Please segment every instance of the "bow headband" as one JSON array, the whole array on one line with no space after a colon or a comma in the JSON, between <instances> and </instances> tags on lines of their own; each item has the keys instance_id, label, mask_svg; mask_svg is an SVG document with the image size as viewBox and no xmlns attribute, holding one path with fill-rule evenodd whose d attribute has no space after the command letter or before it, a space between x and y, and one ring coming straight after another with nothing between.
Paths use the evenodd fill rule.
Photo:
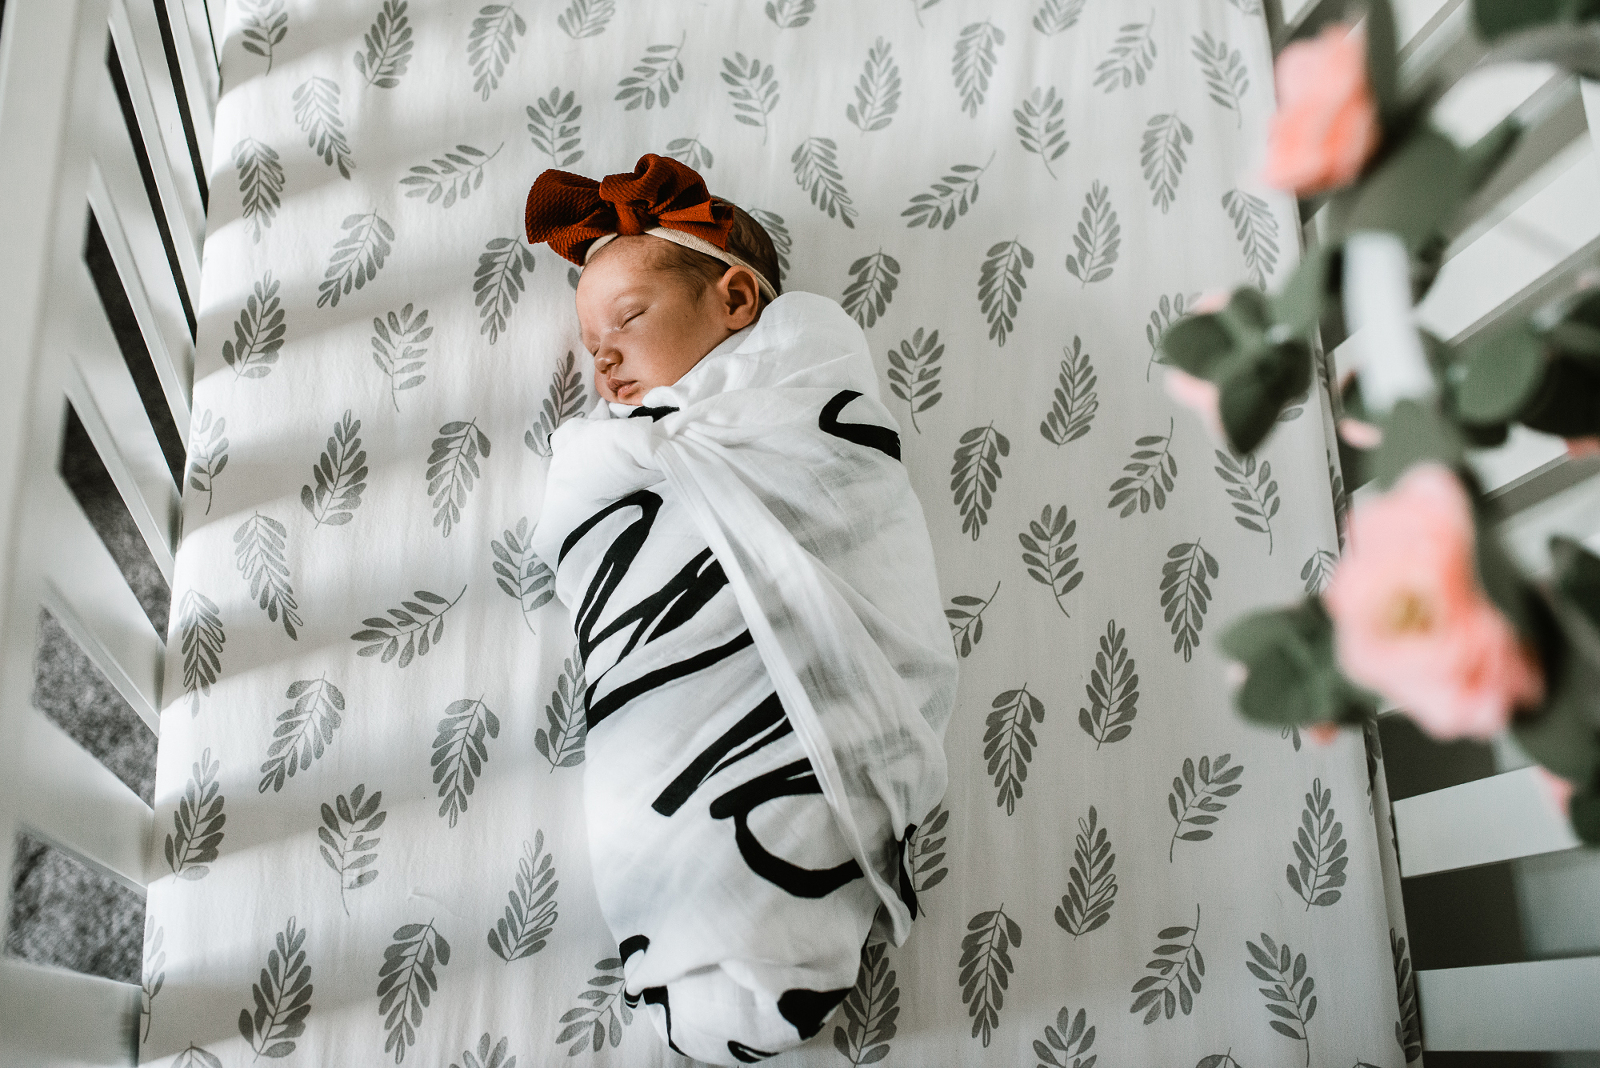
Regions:
<instances>
[{"instance_id":1,"label":"bow headband","mask_svg":"<svg viewBox=\"0 0 1600 1068\"><path fill-rule=\"evenodd\" d=\"M553 168L540 174L530 190L525 207L525 226L529 243L548 242L556 253L579 266L614 237L651 234L753 272L764 296L775 299L777 290L761 271L726 248L735 219L732 206L711 196L698 172L673 159L650 153L640 158L633 173L612 174L600 182Z\"/></svg>"}]
</instances>

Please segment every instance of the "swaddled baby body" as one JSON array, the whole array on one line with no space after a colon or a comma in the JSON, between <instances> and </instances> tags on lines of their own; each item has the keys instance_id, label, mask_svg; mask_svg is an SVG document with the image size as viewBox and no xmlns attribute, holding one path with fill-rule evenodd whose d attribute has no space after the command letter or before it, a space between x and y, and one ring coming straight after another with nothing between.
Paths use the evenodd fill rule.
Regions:
<instances>
[{"instance_id":1,"label":"swaddled baby body","mask_svg":"<svg viewBox=\"0 0 1600 1068\"><path fill-rule=\"evenodd\" d=\"M902 863L905 841L945 789L941 736L954 694L954 660L942 618L925 523L902 467L892 419L876 400L876 381L859 327L832 301L806 293L778 295L772 243L752 219L706 193L698 175L674 161L646 155L634 175L614 175L601 184L547 171L529 194L528 233L584 266L576 297L584 344L594 356L599 408L557 430L535 549L557 573L557 594L570 610L588 685L584 799L597 897L623 958L627 1001L643 1005L674 1050L716 1064L752 1063L811 1038L849 992L873 923L899 943L915 914L915 897Z\"/></svg>"}]
</instances>

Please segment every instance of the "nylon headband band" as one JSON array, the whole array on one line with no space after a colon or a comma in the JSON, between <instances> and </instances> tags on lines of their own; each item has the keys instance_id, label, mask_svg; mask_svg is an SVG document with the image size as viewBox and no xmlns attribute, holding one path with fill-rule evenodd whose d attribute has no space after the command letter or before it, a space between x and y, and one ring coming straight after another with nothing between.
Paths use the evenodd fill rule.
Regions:
<instances>
[{"instance_id":1,"label":"nylon headband band","mask_svg":"<svg viewBox=\"0 0 1600 1068\"><path fill-rule=\"evenodd\" d=\"M776 299L778 293L773 285L760 270L733 253L722 250L701 238L684 232L663 227L655 227L644 232L650 235L659 237L681 246L710 256L731 266L744 267L753 273L763 296L770 300ZM585 262L601 248L620 235L608 234L593 240L585 253Z\"/></svg>"}]
</instances>

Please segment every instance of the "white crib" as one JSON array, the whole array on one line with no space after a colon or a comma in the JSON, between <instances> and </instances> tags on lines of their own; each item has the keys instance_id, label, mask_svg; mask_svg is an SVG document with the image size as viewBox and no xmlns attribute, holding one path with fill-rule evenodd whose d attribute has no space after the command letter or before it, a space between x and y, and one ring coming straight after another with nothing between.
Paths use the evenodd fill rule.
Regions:
<instances>
[{"instance_id":1,"label":"white crib","mask_svg":"<svg viewBox=\"0 0 1600 1068\"><path fill-rule=\"evenodd\" d=\"M154 732L166 649L57 470L67 404L78 414L163 574L171 580L179 497L151 423L100 306L83 254L89 210L103 233L179 432L187 443L194 348L192 339L219 73L213 30L224 22L223 0L11 0L0 28L0 155L7 181L1 209L0 368L0 652L0 871L10 887L11 842L19 831L43 839L142 894L153 827L153 810L31 704L32 664L41 605L50 611ZM1424 1050L1600 1050L1600 956L1573 956L1596 948L1594 899L1600 870L1542 804L1533 772L1505 753L1500 774L1399 801L1394 810L1404 878L1545 855L1570 854L1565 867L1527 873L1523 891L1547 911L1524 916L1538 961L1417 973ZM1426 326L1458 339L1543 301L1593 265L1600 246L1600 87L1541 68L1519 68L1471 80L1447 105L1464 127L1481 129L1516 108L1534 124L1506 177L1481 197L1472 225L1454 239L1440 283L1423 311ZM0 1066L136 1064L140 987L0 958ZM1569 461L1553 439L1528 435L1481 459L1486 480L1508 514L1508 541L1534 562L1550 530L1600 531L1600 461ZM1398 4L1408 77L1462 78L1480 57L1464 0L1408 0ZM1334 0L1312 1L1275 14L1278 40ZM1361 359L1358 335L1335 349L1341 368ZM144 167L161 197L157 215L145 193ZM130 106L142 143L130 143L123 117ZM1587 893L1591 915L1574 911Z\"/></svg>"}]
</instances>

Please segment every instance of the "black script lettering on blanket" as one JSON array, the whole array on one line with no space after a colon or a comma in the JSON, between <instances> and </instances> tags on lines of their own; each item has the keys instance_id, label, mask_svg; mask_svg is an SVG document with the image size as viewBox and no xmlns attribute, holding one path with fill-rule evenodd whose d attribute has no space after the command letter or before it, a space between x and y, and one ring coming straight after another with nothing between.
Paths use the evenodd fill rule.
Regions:
<instances>
[{"instance_id":1,"label":"black script lettering on blanket","mask_svg":"<svg viewBox=\"0 0 1600 1068\"><path fill-rule=\"evenodd\" d=\"M851 988L823 991L798 988L785 991L778 1001L779 1011L797 1030L802 1039L809 1039L820 1031L825 1019L832 1010L850 994Z\"/></svg>"},{"instance_id":2,"label":"black script lettering on blanket","mask_svg":"<svg viewBox=\"0 0 1600 1068\"><path fill-rule=\"evenodd\" d=\"M646 936L641 934L627 937L619 943L620 961L625 965L627 961L634 953L647 950L651 940Z\"/></svg>"},{"instance_id":3,"label":"black script lettering on blanket","mask_svg":"<svg viewBox=\"0 0 1600 1068\"><path fill-rule=\"evenodd\" d=\"M589 700L586 716L587 729L592 730L607 717L629 702L669 682L705 669L731 656L740 650L753 644L753 636L747 630L722 645L702 652L670 665L645 674L632 682L620 686L598 701L593 701L593 694L598 682L590 686L587 693Z\"/></svg>"},{"instance_id":4,"label":"black script lettering on blanket","mask_svg":"<svg viewBox=\"0 0 1600 1068\"><path fill-rule=\"evenodd\" d=\"M794 730L774 692L697 756L667 787L651 805L654 810L664 816L672 816L707 779ZM751 743L737 753L732 751L747 742Z\"/></svg>"},{"instance_id":5,"label":"black script lettering on blanket","mask_svg":"<svg viewBox=\"0 0 1600 1068\"><path fill-rule=\"evenodd\" d=\"M776 1053L758 1050L736 1040L728 1040L729 1053L742 1063L755 1063L776 1055Z\"/></svg>"},{"instance_id":6,"label":"black script lettering on blanket","mask_svg":"<svg viewBox=\"0 0 1600 1068\"><path fill-rule=\"evenodd\" d=\"M891 429L873 424L839 423L838 416L845 406L862 395L859 391L843 390L830 399L822 408L819 419L819 429L833 436L880 451L897 461L901 459L900 436Z\"/></svg>"},{"instance_id":7,"label":"black script lettering on blanket","mask_svg":"<svg viewBox=\"0 0 1600 1068\"><path fill-rule=\"evenodd\" d=\"M665 985L643 989L638 997L631 1003L636 1005L640 997L647 1004L659 1004L662 1008L665 1015L665 1029L667 1037L667 1043L672 1050L683 1056L687 1056L676 1044L671 1035L671 1013L667 990Z\"/></svg>"},{"instance_id":8,"label":"black script lettering on blanket","mask_svg":"<svg viewBox=\"0 0 1600 1068\"><path fill-rule=\"evenodd\" d=\"M671 406L650 407L640 406L629 414L628 418L648 417L653 421L658 421L667 415L679 411L679 407Z\"/></svg>"},{"instance_id":9,"label":"black script lettering on blanket","mask_svg":"<svg viewBox=\"0 0 1600 1068\"><path fill-rule=\"evenodd\" d=\"M903 836L899 841L895 843L899 857L899 895L908 909L910 917L914 922L918 915L918 901L912 877L906 866L906 857L918 825L908 824Z\"/></svg>"},{"instance_id":10,"label":"black script lettering on blanket","mask_svg":"<svg viewBox=\"0 0 1600 1068\"><path fill-rule=\"evenodd\" d=\"M759 776L724 793L710 804L710 815L715 819L734 818L735 840L742 856L751 871L794 896L813 899L821 898L855 879L865 877L855 858L829 869L806 869L769 853L749 828L748 815L760 805L783 797L821 794L822 790L808 759L801 759Z\"/></svg>"}]
</instances>

